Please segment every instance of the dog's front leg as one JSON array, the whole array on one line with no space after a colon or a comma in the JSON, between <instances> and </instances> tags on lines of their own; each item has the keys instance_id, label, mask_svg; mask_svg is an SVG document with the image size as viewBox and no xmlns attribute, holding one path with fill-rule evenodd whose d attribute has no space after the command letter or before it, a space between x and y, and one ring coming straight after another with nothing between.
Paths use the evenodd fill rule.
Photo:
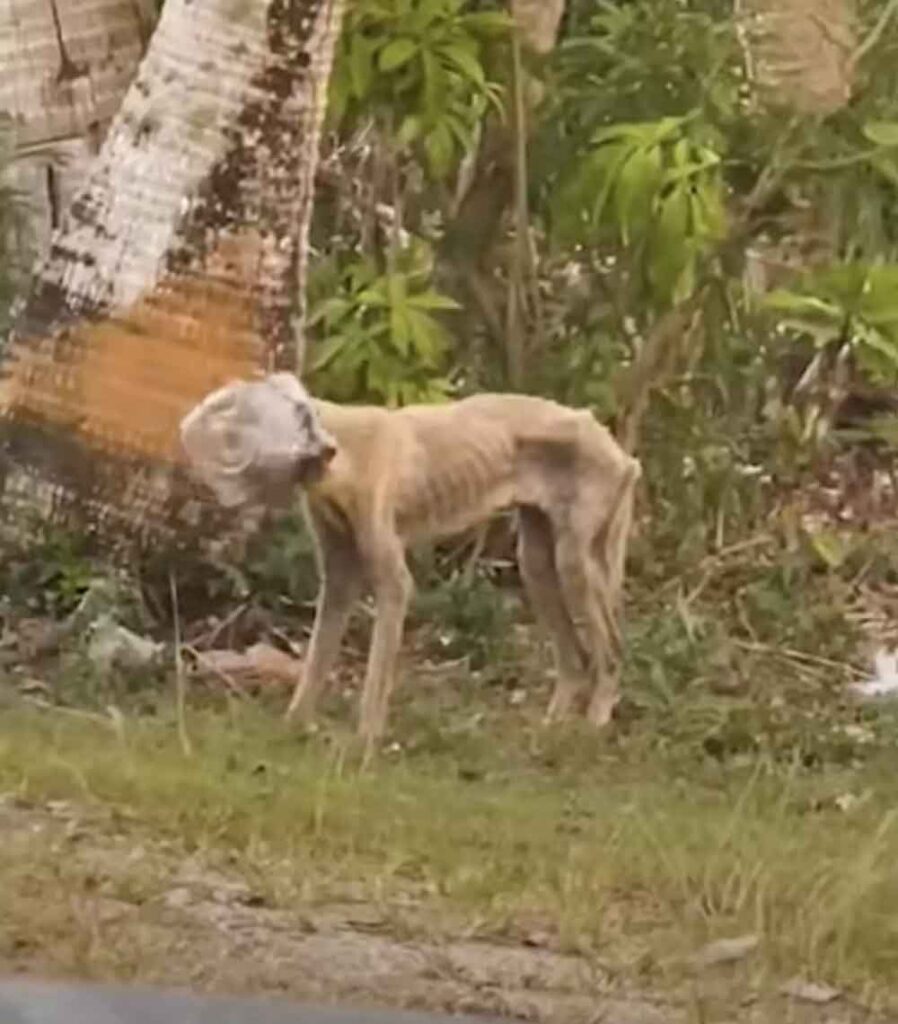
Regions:
<instances>
[{"instance_id":1,"label":"dog's front leg","mask_svg":"<svg viewBox=\"0 0 898 1024\"><path fill-rule=\"evenodd\" d=\"M362 590L363 576L359 551L351 532L339 529L310 513L309 520L315 537L321 583L314 624L301 679L297 685L286 713L286 718L309 722L313 718L320 693L338 655L352 609Z\"/></svg>"},{"instance_id":2,"label":"dog's front leg","mask_svg":"<svg viewBox=\"0 0 898 1024\"><path fill-rule=\"evenodd\" d=\"M363 690L358 727L365 742L366 758L370 756L377 740L382 736L386 726L390 697L396 681L396 667L407 610L413 590L413 581L407 566L401 540L393 533L385 532L374 538L368 547L367 560L374 590L376 606L376 616Z\"/></svg>"}]
</instances>

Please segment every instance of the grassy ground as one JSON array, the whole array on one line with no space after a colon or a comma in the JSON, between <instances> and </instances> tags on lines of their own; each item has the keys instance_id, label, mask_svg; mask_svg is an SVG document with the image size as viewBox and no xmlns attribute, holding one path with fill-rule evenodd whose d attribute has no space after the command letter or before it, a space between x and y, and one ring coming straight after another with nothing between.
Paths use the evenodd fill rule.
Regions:
<instances>
[{"instance_id":1,"label":"grassy ground","mask_svg":"<svg viewBox=\"0 0 898 1024\"><path fill-rule=\"evenodd\" d=\"M194 754L183 754L172 713L170 680L97 679L78 656L42 665L12 665L0 736L0 968L108 979L129 979L455 1009L488 1009L553 1022L868 1021L868 1011L898 1014L898 836L895 756L898 751L898 706L860 707L844 693L864 657L845 613L858 591L859 567L823 571L805 556L741 546L695 565L682 579L646 563L630 606L628 660L620 719L601 737L573 725L545 731L538 723L551 687L545 659L512 604L478 582L423 591L407 647L410 665L395 702L391 736L373 770L358 773L348 743L365 622L316 735L301 736L280 724L283 692L242 704L193 684L187 718ZM796 978L837 989L839 1000L783 999L782 984ZM898 576L887 548L862 564L878 566L877 585ZM43 693L51 706L41 710L22 701L21 691ZM745 939L734 955L720 940Z\"/></svg>"},{"instance_id":2,"label":"grassy ground","mask_svg":"<svg viewBox=\"0 0 898 1024\"><path fill-rule=\"evenodd\" d=\"M0 957L15 965L100 977L179 978L177 943L105 937L94 912L79 922L79 911L102 896L147 911L177 889L177 872L189 858L238 882L251 896L245 903L288 913L296 928L314 908L351 901L378 910L378 928L404 941L488 940L583 956L620 984L675 994L681 1010L696 993L693 955L715 939L754 934L759 945L726 973L723 986L729 1018L691 1009L689 1019L732 1019L740 1000L746 1006L796 975L844 989L867 1006L896 1009L898 895L895 750L887 738L898 722L879 712L863 726L828 722L828 750L842 734L842 757L821 761L771 745L722 759L710 755L693 722L708 713L693 699L675 711L651 709L599 740L572 727L544 733L536 727L537 699L503 687L478 693L476 680L428 679L408 683L398 706L394 747L365 775L350 768L339 725L306 740L284 729L268 707L192 706L189 724L196 752L185 757L164 702L154 714L102 720L25 708L6 710L0 725L0 784L9 806L26 815L70 808L59 827L21 829L0 851ZM115 868L65 851L113 842ZM723 982L714 967L711 990ZM673 728L682 739L665 743Z\"/></svg>"}]
</instances>

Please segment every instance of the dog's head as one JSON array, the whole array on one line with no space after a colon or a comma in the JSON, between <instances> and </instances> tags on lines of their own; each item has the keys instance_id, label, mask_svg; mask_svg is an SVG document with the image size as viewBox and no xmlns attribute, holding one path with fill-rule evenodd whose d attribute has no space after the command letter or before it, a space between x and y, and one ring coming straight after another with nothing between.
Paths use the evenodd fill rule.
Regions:
<instances>
[{"instance_id":1,"label":"dog's head","mask_svg":"<svg viewBox=\"0 0 898 1024\"><path fill-rule=\"evenodd\" d=\"M280 505L288 501L296 486L315 482L321 478L337 451L336 440L322 427L310 396L296 377L289 373L276 373L258 381L235 382L212 392L183 418L180 427L181 442L193 472L214 494L221 505L231 508L252 504Z\"/></svg>"}]
</instances>

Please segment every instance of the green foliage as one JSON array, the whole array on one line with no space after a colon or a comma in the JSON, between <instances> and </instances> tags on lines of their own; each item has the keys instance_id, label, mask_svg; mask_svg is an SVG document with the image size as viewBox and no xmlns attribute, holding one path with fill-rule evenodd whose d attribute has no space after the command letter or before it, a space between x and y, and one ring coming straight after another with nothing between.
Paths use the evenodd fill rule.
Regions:
<instances>
[{"instance_id":1,"label":"green foliage","mask_svg":"<svg viewBox=\"0 0 898 1024\"><path fill-rule=\"evenodd\" d=\"M435 314L456 310L457 304L431 287L432 262L427 247L417 240L398 254L393 269L381 273L373 259L362 257L343 262L337 256L325 259L316 264L309 281L310 309L309 326L320 335L308 376L314 391L340 401L375 402L393 407L412 403L439 401L445 399L451 386L443 374L451 338Z\"/></svg>"},{"instance_id":2,"label":"green foliage","mask_svg":"<svg viewBox=\"0 0 898 1024\"><path fill-rule=\"evenodd\" d=\"M702 108L708 121L730 121L739 115L739 53L730 4L721 0L685 4L674 0L638 0L614 3L606 0L569 0L569 32L559 45L553 71L550 130L562 137L591 134L599 127L615 121L640 121L681 114L687 110Z\"/></svg>"},{"instance_id":3,"label":"green foliage","mask_svg":"<svg viewBox=\"0 0 898 1024\"><path fill-rule=\"evenodd\" d=\"M246 557L246 582L253 595L270 606L295 608L314 601L319 585L319 574L316 566L312 539L301 514L298 512L281 517L267 532L254 538Z\"/></svg>"},{"instance_id":4,"label":"green foliage","mask_svg":"<svg viewBox=\"0 0 898 1024\"><path fill-rule=\"evenodd\" d=\"M875 148L871 153L867 154L867 158L876 170L892 185L898 187L898 122L890 121L870 121L864 125L862 130L865 138L874 144Z\"/></svg>"},{"instance_id":5,"label":"green foliage","mask_svg":"<svg viewBox=\"0 0 898 1024\"><path fill-rule=\"evenodd\" d=\"M852 115L843 115L801 135L795 143L788 178L792 187L800 190L819 212L819 221L826 224L837 257L852 262L875 262L898 259L898 218L895 207L895 193L898 188L898 150L894 142L896 124L877 117L879 104L884 98L876 88L861 94ZM889 98L890 114L894 108L894 98Z\"/></svg>"},{"instance_id":6,"label":"green foliage","mask_svg":"<svg viewBox=\"0 0 898 1024\"><path fill-rule=\"evenodd\" d=\"M596 131L590 141L590 149L561 183L553 205L556 234L565 242L605 240L625 248L645 279L650 293L661 303L675 301L693 292L698 259L726 233L726 219L720 155L689 133L693 118L671 117L654 122L616 125Z\"/></svg>"},{"instance_id":7,"label":"green foliage","mask_svg":"<svg viewBox=\"0 0 898 1024\"><path fill-rule=\"evenodd\" d=\"M560 42L549 81L550 89L535 141L535 169L542 194L552 200L560 173L569 178L584 156L591 160L596 135L618 124L666 125L668 121L690 115L695 140L718 154L737 123L741 107L739 53L729 5L710 1L686 5L674 0L638 0L630 4L571 0L569 35Z\"/></svg>"},{"instance_id":8,"label":"green foliage","mask_svg":"<svg viewBox=\"0 0 898 1024\"><path fill-rule=\"evenodd\" d=\"M489 104L499 104L499 87L487 78L483 62L483 47L488 41L507 34L510 20L498 11L466 12L462 0L361 0L349 9L331 81L330 110L335 122L356 121L373 112L389 136L390 144L404 150L419 149L433 178L444 178L461 155L473 148L475 131Z\"/></svg>"},{"instance_id":9,"label":"green foliage","mask_svg":"<svg viewBox=\"0 0 898 1024\"><path fill-rule=\"evenodd\" d=\"M465 658L469 668L475 671L487 670L494 677L506 669L516 653L510 639L513 626L513 612L502 592L480 573L469 579L462 573L456 572L443 581L436 581L416 595L413 611L422 625L426 625L432 634L429 646L435 656L441 659Z\"/></svg>"},{"instance_id":10,"label":"green foliage","mask_svg":"<svg viewBox=\"0 0 898 1024\"><path fill-rule=\"evenodd\" d=\"M27 552L10 549L4 551L2 582L4 595L14 606L61 619L73 610L95 578L98 570L97 564L90 557L85 539L66 530L54 529L45 533L41 539L30 544Z\"/></svg>"},{"instance_id":11,"label":"green foliage","mask_svg":"<svg viewBox=\"0 0 898 1024\"><path fill-rule=\"evenodd\" d=\"M898 382L898 265L873 266L865 264L847 263L806 274L794 290L777 290L766 297L765 306L778 314L780 326L791 334L810 339L815 349L823 349L834 345L851 353L861 368L877 383L893 385Z\"/></svg>"}]
</instances>

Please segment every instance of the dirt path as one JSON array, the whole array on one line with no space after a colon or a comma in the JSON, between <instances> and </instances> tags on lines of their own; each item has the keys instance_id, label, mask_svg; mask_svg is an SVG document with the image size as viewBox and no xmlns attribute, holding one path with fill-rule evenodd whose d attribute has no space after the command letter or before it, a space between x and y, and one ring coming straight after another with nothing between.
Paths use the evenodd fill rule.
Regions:
<instances>
[{"instance_id":1,"label":"dirt path","mask_svg":"<svg viewBox=\"0 0 898 1024\"><path fill-rule=\"evenodd\" d=\"M276 908L242 881L195 855L184 859L163 841L147 842L64 803L26 808L7 798L0 806L0 832L3 842L0 883L0 972L107 981L133 981L235 994L266 993L324 1002L501 1015L550 1024L682 1024L693 1021L794 1022L813 1024L849 1024L873 1018L839 999L818 1007L773 995L763 999L721 967L676 984L663 994L637 991L594 961L538 948L459 939L422 939L420 929L397 935L395 920L368 903L350 899L297 911Z\"/></svg>"}]
</instances>

